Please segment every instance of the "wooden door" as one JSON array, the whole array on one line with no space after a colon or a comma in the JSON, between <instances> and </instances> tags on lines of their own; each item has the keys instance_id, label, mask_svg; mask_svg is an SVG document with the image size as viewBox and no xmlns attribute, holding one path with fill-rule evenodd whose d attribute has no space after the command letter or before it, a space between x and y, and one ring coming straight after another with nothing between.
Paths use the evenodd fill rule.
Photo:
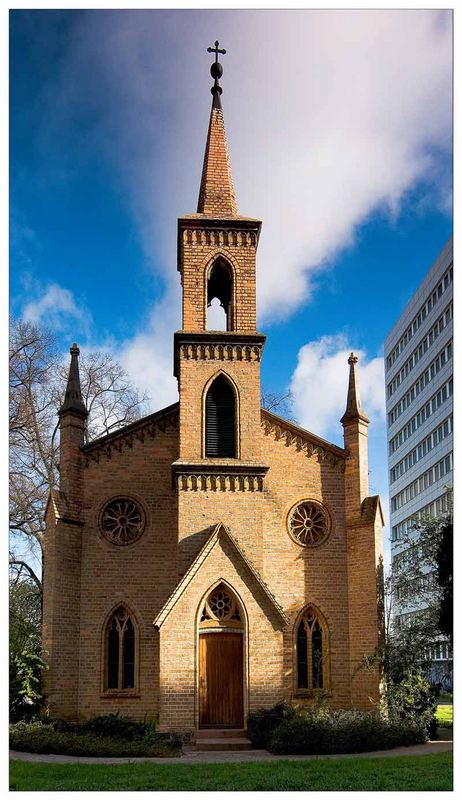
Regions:
<instances>
[{"instance_id":1,"label":"wooden door","mask_svg":"<svg viewBox=\"0 0 462 800\"><path fill-rule=\"evenodd\" d=\"M243 728L243 635L236 633L220 633L202 633L199 638L199 727L232 728Z\"/></svg>"}]
</instances>

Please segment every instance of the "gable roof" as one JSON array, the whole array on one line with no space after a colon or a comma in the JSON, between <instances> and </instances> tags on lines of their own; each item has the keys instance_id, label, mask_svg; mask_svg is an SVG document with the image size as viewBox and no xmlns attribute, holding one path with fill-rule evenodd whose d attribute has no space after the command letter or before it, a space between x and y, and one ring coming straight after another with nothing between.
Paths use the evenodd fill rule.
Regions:
<instances>
[{"instance_id":1,"label":"gable roof","mask_svg":"<svg viewBox=\"0 0 462 800\"><path fill-rule=\"evenodd\" d=\"M153 622L154 626L160 628L193 578L197 573L222 536L228 541L244 563L278 615L285 625L290 624L282 608L255 567L225 525L220 521L211 534L183 577L158 614Z\"/></svg>"},{"instance_id":2,"label":"gable roof","mask_svg":"<svg viewBox=\"0 0 462 800\"><path fill-rule=\"evenodd\" d=\"M283 418L266 409L262 408L261 413L262 423L266 434L275 433L278 438L285 436L289 443L295 443L307 447L310 455L314 454L318 455L322 459L327 458L335 463L338 459L347 460L348 454L345 449L331 443L302 428L294 423Z\"/></svg>"},{"instance_id":3,"label":"gable roof","mask_svg":"<svg viewBox=\"0 0 462 800\"><path fill-rule=\"evenodd\" d=\"M100 452L105 451L109 456L113 448L120 451L124 441L131 447L134 438L144 441L145 435L155 436L156 431L160 430L165 431L167 427L176 427L178 422L179 402L173 404L103 436L89 442L82 447L82 451L89 458L94 458L98 461Z\"/></svg>"}]
</instances>

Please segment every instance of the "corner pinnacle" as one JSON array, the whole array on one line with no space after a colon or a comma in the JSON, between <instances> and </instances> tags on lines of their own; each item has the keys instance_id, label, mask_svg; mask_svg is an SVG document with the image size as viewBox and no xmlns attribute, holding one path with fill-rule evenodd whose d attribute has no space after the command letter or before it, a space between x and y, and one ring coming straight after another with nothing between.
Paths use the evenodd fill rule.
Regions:
<instances>
[{"instance_id":1,"label":"corner pinnacle","mask_svg":"<svg viewBox=\"0 0 462 800\"><path fill-rule=\"evenodd\" d=\"M369 423L369 420L361 406L359 387L359 382L356 367L358 359L352 351L347 361L350 368L346 410L341 420L342 425L358 420Z\"/></svg>"},{"instance_id":2,"label":"corner pinnacle","mask_svg":"<svg viewBox=\"0 0 462 800\"><path fill-rule=\"evenodd\" d=\"M82 398L78 362L78 358L80 351L76 343L73 343L70 349L71 359L65 396L63 403L59 411L59 416L67 412L72 412L80 415L84 417L88 416L88 412Z\"/></svg>"}]
</instances>

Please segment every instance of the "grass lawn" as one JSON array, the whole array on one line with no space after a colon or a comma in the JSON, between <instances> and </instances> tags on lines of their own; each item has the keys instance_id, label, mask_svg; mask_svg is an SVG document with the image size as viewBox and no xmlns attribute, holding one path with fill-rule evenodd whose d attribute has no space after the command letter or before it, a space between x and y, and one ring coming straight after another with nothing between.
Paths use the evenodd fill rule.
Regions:
<instances>
[{"instance_id":1,"label":"grass lawn","mask_svg":"<svg viewBox=\"0 0 462 800\"><path fill-rule=\"evenodd\" d=\"M160 764L137 763L118 765L48 764L12 761L10 767L10 789L14 791L47 790L62 791L87 790L205 790L236 791L275 790L282 791L313 790L327 790L448 791L452 789L452 752L437 754L380 758L354 758L305 761L286 761L216 764Z\"/></svg>"},{"instance_id":2,"label":"grass lawn","mask_svg":"<svg viewBox=\"0 0 462 800\"><path fill-rule=\"evenodd\" d=\"M438 724L443 727L450 727L453 723L453 706L448 704L443 704L437 706L436 714L435 714Z\"/></svg>"}]
</instances>

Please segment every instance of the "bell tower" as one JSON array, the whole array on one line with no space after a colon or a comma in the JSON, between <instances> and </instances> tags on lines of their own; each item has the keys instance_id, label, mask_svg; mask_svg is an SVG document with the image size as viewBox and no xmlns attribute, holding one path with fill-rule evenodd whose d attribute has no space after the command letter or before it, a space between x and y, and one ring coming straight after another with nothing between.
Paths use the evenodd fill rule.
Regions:
<instances>
[{"instance_id":1,"label":"bell tower","mask_svg":"<svg viewBox=\"0 0 462 800\"><path fill-rule=\"evenodd\" d=\"M210 71L215 83L211 90L213 96L196 214L181 217L178 221L178 265L182 287L182 329L174 334L174 373L178 380L180 412L180 458L173 464L173 474L179 490L211 491L262 491L266 469L261 460L260 397L260 364L265 337L256 331L256 254L261 226L261 221L239 215L230 164L222 108L220 79L224 71L217 55L227 51L216 47L207 49L216 55ZM219 301L225 321L221 330L210 329L208 321L210 305Z\"/></svg>"}]
</instances>

